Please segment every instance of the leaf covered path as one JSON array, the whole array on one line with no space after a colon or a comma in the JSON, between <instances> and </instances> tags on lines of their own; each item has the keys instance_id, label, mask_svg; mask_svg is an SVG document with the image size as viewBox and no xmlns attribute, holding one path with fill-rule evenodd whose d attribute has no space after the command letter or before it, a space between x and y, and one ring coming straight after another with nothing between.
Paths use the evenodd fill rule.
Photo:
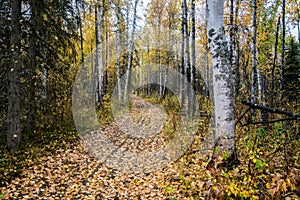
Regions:
<instances>
[{"instance_id":1,"label":"leaf covered path","mask_svg":"<svg viewBox=\"0 0 300 200\"><path fill-rule=\"evenodd\" d=\"M88 147L81 141L77 141L66 144L68 145L55 151L49 155L39 157L33 161L31 159L27 159L20 176L11 180L12 181L0 189L0 193L3 194L5 199L169 199L173 196L184 198L185 195L179 189L180 185L186 183L179 183L184 173L188 173L188 169L184 167L185 159L182 159L175 164L171 164L154 172L144 173L121 172L103 165L100 161L94 158L87 149ZM138 97L134 96L132 99L132 106L130 114L134 123L147 129L154 133L157 132L154 137L148 136L139 141L126 138L114 122L109 125L104 131L109 138L117 144L121 143L120 148L125 146L135 151L153 151L162 147L166 142L162 132L159 132L166 117L163 108L156 107ZM189 170L195 170L200 171L201 164L201 160L199 157L189 161ZM97 148L101 142L97 142L94 137L97 133L90 133L93 136L91 140L92 148ZM192 184L196 188L204 184L200 179ZM128 119L125 114L125 118L120 118L119 123L126 123ZM128 130L131 126L125 127ZM173 181L174 185L170 186ZM191 166L192 162L194 166Z\"/></svg>"},{"instance_id":2,"label":"leaf covered path","mask_svg":"<svg viewBox=\"0 0 300 200\"><path fill-rule=\"evenodd\" d=\"M171 196L166 191L166 180L172 172L175 177L177 172L171 165L157 172L146 174L125 174L102 165L92 158L79 142L75 144L69 145L66 148L57 150L52 156L47 156L39 158L36 163L24 170L19 178L15 178L7 187L2 187L1 192L5 198L18 199L165 199Z\"/></svg>"},{"instance_id":3,"label":"leaf covered path","mask_svg":"<svg viewBox=\"0 0 300 200\"><path fill-rule=\"evenodd\" d=\"M108 200L123 199L155 199L159 200L204 199L221 199L225 198L232 199L242 198L247 199L271 198L288 199L299 199L300 193L300 176L299 139L291 139L289 144L290 152L295 152L288 157L282 152L280 144L277 150L269 149L268 145L261 146L254 151L251 143L250 147L245 140L248 136L248 132L237 142L238 154L240 164L229 170L221 166L217 167L223 161L220 154L211 164L210 160L212 151L200 150L203 143L203 137L197 134L194 142L185 154L175 162L155 171L146 173L137 173L122 172L108 167L94 158L80 140L74 139L66 140L67 136L60 133L58 139L53 139L51 144L42 145L38 148L30 146L25 150L12 154L6 152L0 161L0 172L4 172L4 177L11 176L3 183L4 178L0 177L0 198L9 199L98 199ZM133 139L121 144L133 149L144 150L156 150L167 141L162 132L155 137L146 138L146 143L136 143ZM152 107L136 98L131 113L136 123L149 124L150 118L154 113L145 114L147 110ZM117 127L114 123L104 129L113 141L117 135L118 140L123 140ZM14 166L9 163L3 166L3 162L16 162ZM261 139L263 143L272 142ZM204 128L202 132L207 132L208 128ZM278 134L280 140L284 135ZM288 164L289 173L285 171ZM50 139L44 138L44 142ZM276 142L281 141L275 138Z\"/></svg>"}]
</instances>

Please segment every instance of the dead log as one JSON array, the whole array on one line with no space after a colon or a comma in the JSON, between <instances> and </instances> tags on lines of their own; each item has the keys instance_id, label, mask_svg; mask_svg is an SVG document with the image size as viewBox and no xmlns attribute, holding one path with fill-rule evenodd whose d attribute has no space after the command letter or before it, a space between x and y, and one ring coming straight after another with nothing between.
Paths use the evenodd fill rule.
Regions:
<instances>
[{"instance_id":1,"label":"dead log","mask_svg":"<svg viewBox=\"0 0 300 200\"><path fill-rule=\"evenodd\" d=\"M277 108L274 108L262 105L256 104L250 102L244 101L241 103L249 107L248 108L239 118L236 123L236 125L239 124L243 125L241 126L246 126L250 124L265 124L278 122L285 121L300 120L300 114L295 113L287 111L282 110ZM279 114L287 116L286 118L276 119L271 120L267 121L258 121L254 122L251 120L246 123L247 124L242 124L241 121L244 117L251 109L254 109L263 111L271 113Z\"/></svg>"}]
</instances>

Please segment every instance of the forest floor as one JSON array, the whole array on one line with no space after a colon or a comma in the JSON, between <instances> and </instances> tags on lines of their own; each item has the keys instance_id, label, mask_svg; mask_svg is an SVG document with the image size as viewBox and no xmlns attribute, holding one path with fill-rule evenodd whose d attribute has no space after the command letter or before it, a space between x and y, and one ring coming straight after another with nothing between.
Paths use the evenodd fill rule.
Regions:
<instances>
[{"instance_id":1,"label":"forest floor","mask_svg":"<svg viewBox=\"0 0 300 200\"><path fill-rule=\"evenodd\" d=\"M4 178L1 177L0 198L7 199L159 199L225 199L268 199L272 198L279 199L300 199L300 184L299 139L292 140L290 145L294 152L286 158L281 152L281 147L271 153L263 152L264 147L254 148L252 143L251 152L246 145L240 145L246 141L238 142L238 154L240 164L229 170L219 165L224 159L220 154L210 163L211 151L198 151L201 141L200 136L196 139L187 153L176 161L164 167L152 172L142 173L122 172L108 167L92 156L84 146L82 141L78 140L76 133L65 133L64 136L51 135L53 142L39 146L30 146L13 154L5 151L1 151L0 169ZM135 120L140 123L140 113L149 108L148 104L138 100L134 111L139 118ZM107 131L114 131L110 127Z\"/></svg>"}]
</instances>

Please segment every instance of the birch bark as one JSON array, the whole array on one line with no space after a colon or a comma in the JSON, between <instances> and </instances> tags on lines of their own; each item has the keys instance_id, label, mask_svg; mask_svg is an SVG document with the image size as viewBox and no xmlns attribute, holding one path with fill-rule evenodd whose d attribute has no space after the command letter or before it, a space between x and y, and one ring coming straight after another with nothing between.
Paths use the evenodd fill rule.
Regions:
<instances>
[{"instance_id":1,"label":"birch bark","mask_svg":"<svg viewBox=\"0 0 300 200\"><path fill-rule=\"evenodd\" d=\"M126 75L124 91L123 101L125 102L127 98L127 93L129 80L131 64L133 55L134 45L134 41L136 25L137 12L137 8L138 0L135 0L134 11L133 17L133 21L132 30L129 43L129 48L127 64Z\"/></svg>"},{"instance_id":2,"label":"birch bark","mask_svg":"<svg viewBox=\"0 0 300 200\"><path fill-rule=\"evenodd\" d=\"M101 5L97 0L97 8L95 8L99 11L97 12L96 31L96 48L97 64L98 68L97 81L97 89L98 93L97 94L98 98L98 103L100 103L102 95L103 77L103 33L104 5L104 1Z\"/></svg>"},{"instance_id":3,"label":"birch bark","mask_svg":"<svg viewBox=\"0 0 300 200\"><path fill-rule=\"evenodd\" d=\"M230 66L230 52L229 52L227 40L224 28L223 16L224 12L224 0L207 0L206 8L207 22L207 34L212 61L213 73L213 94L214 98L215 118L215 141L216 145L220 146L221 152L226 151L232 154L234 150L235 136L234 107L234 84L233 71Z\"/></svg>"},{"instance_id":4,"label":"birch bark","mask_svg":"<svg viewBox=\"0 0 300 200\"><path fill-rule=\"evenodd\" d=\"M121 101L122 95L121 85L120 76L120 62L121 44L121 28L120 24L121 16L121 10L119 1L118 0L116 7L117 24L116 37L116 71L117 81L118 93L118 97L119 101Z\"/></svg>"},{"instance_id":5,"label":"birch bark","mask_svg":"<svg viewBox=\"0 0 300 200\"><path fill-rule=\"evenodd\" d=\"M257 101L257 81L258 79L256 61L256 54L257 44L256 46L257 25L256 21L257 17L257 2L256 0L252 0L253 8L253 18L252 16L253 23L252 21L253 28L252 45L252 78L251 95L251 102L255 104Z\"/></svg>"}]
</instances>

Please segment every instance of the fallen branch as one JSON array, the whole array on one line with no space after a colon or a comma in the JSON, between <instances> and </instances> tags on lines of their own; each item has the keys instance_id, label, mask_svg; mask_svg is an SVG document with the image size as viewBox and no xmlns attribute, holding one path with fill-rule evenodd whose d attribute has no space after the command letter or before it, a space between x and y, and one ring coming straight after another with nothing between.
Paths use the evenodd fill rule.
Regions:
<instances>
[{"instance_id":1,"label":"fallen branch","mask_svg":"<svg viewBox=\"0 0 300 200\"><path fill-rule=\"evenodd\" d=\"M257 109L262 110L273 113L286 115L291 118L295 120L295 119L298 120L300 119L300 114L298 114L291 112L286 111L275 108L270 107L257 104L256 104L249 102L243 101L242 104L246 105L253 109Z\"/></svg>"},{"instance_id":2,"label":"fallen branch","mask_svg":"<svg viewBox=\"0 0 300 200\"><path fill-rule=\"evenodd\" d=\"M247 112L248 112L252 109L249 107L239 118L236 123L236 126L239 122L239 124L243 125L241 121L243 119Z\"/></svg>"},{"instance_id":3,"label":"fallen branch","mask_svg":"<svg viewBox=\"0 0 300 200\"><path fill-rule=\"evenodd\" d=\"M241 124L242 126L246 126L250 124L265 124L279 122L283 121L300 120L300 114L295 113L286 111L279 109L253 103L245 101L242 101L242 104L247 105L249 108L241 115L236 123L237 124ZM251 110L251 109L255 109L265 111L271 113L281 114L284 115L289 116L286 118L276 119L268 121L257 121L255 122L251 121L245 124L242 124L241 121L245 114Z\"/></svg>"}]
</instances>

